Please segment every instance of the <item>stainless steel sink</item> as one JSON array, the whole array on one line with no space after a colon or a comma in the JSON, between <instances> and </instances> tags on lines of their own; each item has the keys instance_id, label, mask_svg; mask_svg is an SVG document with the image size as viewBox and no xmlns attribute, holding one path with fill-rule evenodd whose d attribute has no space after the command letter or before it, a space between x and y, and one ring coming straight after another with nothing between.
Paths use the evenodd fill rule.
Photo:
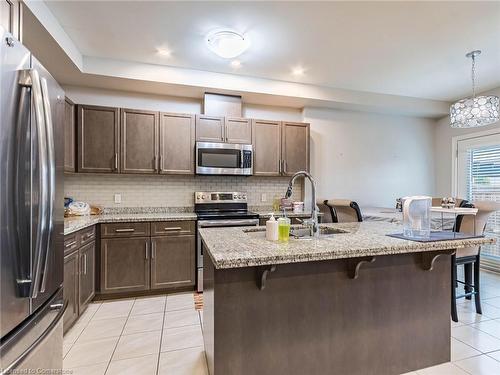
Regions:
<instances>
[{"instance_id":1,"label":"stainless steel sink","mask_svg":"<svg viewBox=\"0 0 500 375\"><path fill-rule=\"evenodd\" d=\"M301 240L312 239L310 232L310 228L303 226L292 226L290 232L290 239L294 240ZM331 236L337 234L342 234L349 233L349 231L342 229L324 226L320 226L318 236L319 238ZM263 237L265 238L266 227L259 227L257 228L250 228L242 230L249 235L260 238Z\"/></svg>"}]
</instances>

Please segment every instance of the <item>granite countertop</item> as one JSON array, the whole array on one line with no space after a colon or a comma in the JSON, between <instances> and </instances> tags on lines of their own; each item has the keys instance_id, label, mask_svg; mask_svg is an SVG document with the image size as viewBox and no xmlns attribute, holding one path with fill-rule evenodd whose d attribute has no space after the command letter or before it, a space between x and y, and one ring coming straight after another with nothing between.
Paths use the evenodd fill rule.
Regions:
<instances>
[{"instance_id":1,"label":"granite countertop","mask_svg":"<svg viewBox=\"0 0 500 375\"><path fill-rule=\"evenodd\" d=\"M64 235L66 235L96 224L102 223L125 222L138 222L161 221L171 221L192 220L196 220L197 218L196 214L192 212L157 212L155 213L113 213L98 215L73 217L65 218L64 221Z\"/></svg>"},{"instance_id":2,"label":"granite countertop","mask_svg":"<svg viewBox=\"0 0 500 375\"><path fill-rule=\"evenodd\" d=\"M402 233L402 226L393 223L381 222L363 222L359 223L320 224L347 232L332 235L318 239L306 239L296 240L292 239L287 243L270 242L265 239L265 231L257 232L258 228L249 230L254 232L244 232L249 229L231 227L225 228L201 228L200 233L208 254L211 258L216 269L222 269L325 260L408 253L451 249L460 248L488 243L494 243L494 239L486 238L451 240L424 243L394 238L386 236L386 234Z\"/></svg>"},{"instance_id":3,"label":"granite countertop","mask_svg":"<svg viewBox=\"0 0 500 375\"><path fill-rule=\"evenodd\" d=\"M283 213L282 211L264 210L259 209L257 210L253 210L253 212L255 212L260 215L258 216L261 218L270 218L272 212L275 218L281 217ZM294 218L292 217L297 217L301 218L302 217L307 218L311 217L311 213L310 211L306 211L295 213L292 211L286 211L286 216L289 217ZM322 213L318 213L318 216L322 216Z\"/></svg>"}]
</instances>

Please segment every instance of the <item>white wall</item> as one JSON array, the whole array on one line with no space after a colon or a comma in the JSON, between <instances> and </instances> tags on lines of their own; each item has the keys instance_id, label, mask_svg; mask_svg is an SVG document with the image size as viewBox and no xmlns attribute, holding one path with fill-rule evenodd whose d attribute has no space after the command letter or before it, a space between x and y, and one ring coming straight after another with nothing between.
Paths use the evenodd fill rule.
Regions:
<instances>
[{"instance_id":1,"label":"white wall","mask_svg":"<svg viewBox=\"0 0 500 375\"><path fill-rule=\"evenodd\" d=\"M434 174L434 148L433 139L435 122L431 120L409 117L372 114L368 113L312 108L304 108L303 120L311 123L311 171L317 182L318 198L343 198L355 200L361 205L369 205L393 207L396 198L407 195L433 194L435 181Z\"/></svg>"},{"instance_id":2,"label":"white wall","mask_svg":"<svg viewBox=\"0 0 500 375\"><path fill-rule=\"evenodd\" d=\"M437 196L450 196L452 191L452 138L461 135L467 135L494 129L500 129L500 122L488 126L471 129L455 129L450 127L449 122L449 115L436 122L437 123L434 136L435 142L435 156L436 192ZM486 92L485 95L495 95L500 96L500 88Z\"/></svg>"}]
</instances>

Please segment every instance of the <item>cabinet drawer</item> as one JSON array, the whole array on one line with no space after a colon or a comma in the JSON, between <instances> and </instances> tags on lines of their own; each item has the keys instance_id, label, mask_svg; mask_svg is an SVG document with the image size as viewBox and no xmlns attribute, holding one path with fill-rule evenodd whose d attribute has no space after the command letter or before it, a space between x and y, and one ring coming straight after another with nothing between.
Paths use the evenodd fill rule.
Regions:
<instances>
[{"instance_id":1,"label":"cabinet drawer","mask_svg":"<svg viewBox=\"0 0 500 375\"><path fill-rule=\"evenodd\" d=\"M79 232L77 232L64 236L64 253L65 255L69 254L80 247L80 239Z\"/></svg>"},{"instance_id":2,"label":"cabinet drawer","mask_svg":"<svg viewBox=\"0 0 500 375\"><path fill-rule=\"evenodd\" d=\"M80 236L80 245L82 246L91 242L95 240L96 231L95 230L95 226L92 226L92 227L84 229L79 232Z\"/></svg>"},{"instance_id":3,"label":"cabinet drawer","mask_svg":"<svg viewBox=\"0 0 500 375\"><path fill-rule=\"evenodd\" d=\"M105 238L114 237L127 237L150 236L150 222L145 222L143 223L117 223L101 224L101 237Z\"/></svg>"},{"instance_id":4,"label":"cabinet drawer","mask_svg":"<svg viewBox=\"0 0 500 375\"><path fill-rule=\"evenodd\" d=\"M151 236L178 235L187 235L195 233L195 221L169 221L167 222L155 222L151 223Z\"/></svg>"}]
</instances>

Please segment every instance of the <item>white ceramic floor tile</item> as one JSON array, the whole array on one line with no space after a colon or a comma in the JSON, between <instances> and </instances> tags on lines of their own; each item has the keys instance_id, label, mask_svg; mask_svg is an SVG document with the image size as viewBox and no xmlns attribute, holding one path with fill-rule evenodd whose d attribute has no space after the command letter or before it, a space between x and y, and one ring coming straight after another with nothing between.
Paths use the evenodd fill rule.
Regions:
<instances>
[{"instance_id":1,"label":"white ceramic floor tile","mask_svg":"<svg viewBox=\"0 0 500 375\"><path fill-rule=\"evenodd\" d=\"M166 299L165 295L160 297L154 297L138 299L135 302L130 315L137 315L164 312L165 308Z\"/></svg>"},{"instance_id":2,"label":"white ceramic floor tile","mask_svg":"<svg viewBox=\"0 0 500 375\"><path fill-rule=\"evenodd\" d=\"M452 329L452 336L457 339L474 348L484 353L492 351L500 350L500 340L494 337L471 326L464 326L460 327L456 327Z\"/></svg>"},{"instance_id":3,"label":"white ceramic floor tile","mask_svg":"<svg viewBox=\"0 0 500 375\"><path fill-rule=\"evenodd\" d=\"M92 317L93 317L95 313L99 308L101 304L102 303L92 303L88 305L86 309L83 313L78 319L80 321L90 321Z\"/></svg>"},{"instance_id":4,"label":"white ceramic floor tile","mask_svg":"<svg viewBox=\"0 0 500 375\"><path fill-rule=\"evenodd\" d=\"M111 361L107 370L106 375L156 375L158 362L158 358L159 354L154 354L141 357L121 360L115 361Z\"/></svg>"},{"instance_id":5,"label":"white ceramic floor tile","mask_svg":"<svg viewBox=\"0 0 500 375\"><path fill-rule=\"evenodd\" d=\"M500 320L487 320L489 321L485 321L477 323L473 325L474 327L495 337L500 339Z\"/></svg>"},{"instance_id":6,"label":"white ceramic floor tile","mask_svg":"<svg viewBox=\"0 0 500 375\"><path fill-rule=\"evenodd\" d=\"M167 351L183 349L195 347L201 347L204 345L202 333L200 325L194 325L192 326L186 326L166 329L163 333L161 349L162 352Z\"/></svg>"},{"instance_id":7,"label":"white ceramic floor tile","mask_svg":"<svg viewBox=\"0 0 500 375\"><path fill-rule=\"evenodd\" d=\"M108 364L107 362L103 363L93 365L75 368L65 369L65 371L69 371L66 373L73 375L104 375L106 371Z\"/></svg>"},{"instance_id":8,"label":"white ceramic floor tile","mask_svg":"<svg viewBox=\"0 0 500 375\"><path fill-rule=\"evenodd\" d=\"M113 356L113 360L125 359L144 356L146 355L159 353L160 349L161 331L157 331L155 332L146 332L128 335L120 337L120 340Z\"/></svg>"},{"instance_id":9,"label":"white ceramic floor tile","mask_svg":"<svg viewBox=\"0 0 500 375\"><path fill-rule=\"evenodd\" d=\"M118 341L118 337L116 338L110 338L97 340L74 344L64 359L63 363L65 368L73 368L109 362Z\"/></svg>"},{"instance_id":10,"label":"white ceramic floor tile","mask_svg":"<svg viewBox=\"0 0 500 375\"><path fill-rule=\"evenodd\" d=\"M456 366L460 367L468 373L472 375L496 375L500 374L500 362L497 361L486 355L482 355L455 362Z\"/></svg>"},{"instance_id":11,"label":"white ceramic floor tile","mask_svg":"<svg viewBox=\"0 0 500 375\"><path fill-rule=\"evenodd\" d=\"M467 372L463 371L462 369L451 363L445 363L443 364L419 370L416 372L420 375L467 375Z\"/></svg>"},{"instance_id":12,"label":"white ceramic floor tile","mask_svg":"<svg viewBox=\"0 0 500 375\"><path fill-rule=\"evenodd\" d=\"M73 344L74 343L67 342L63 342L63 358L65 357L71 348Z\"/></svg>"},{"instance_id":13,"label":"white ceramic floor tile","mask_svg":"<svg viewBox=\"0 0 500 375\"><path fill-rule=\"evenodd\" d=\"M128 335L136 333L162 330L163 324L164 312L155 313L140 315L130 316L127 321L124 328L123 335Z\"/></svg>"},{"instance_id":14,"label":"white ceramic floor tile","mask_svg":"<svg viewBox=\"0 0 500 375\"><path fill-rule=\"evenodd\" d=\"M187 309L194 309L194 297L193 293L183 293L181 294L175 294L167 296L167 311L171 311Z\"/></svg>"},{"instance_id":15,"label":"white ceramic floor tile","mask_svg":"<svg viewBox=\"0 0 500 375\"><path fill-rule=\"evenodd\" d=\"M158 375L207 375L208 373L205 356L203 348L191 348L189 349L179 350L161 353L160 356Z\"/></svg>"},{"instance_id":16,"label":"white ceramic floor tile","mask_svg":"<svg viewBox=\"0 0 500 375\"><path fill-rule=\"evenodd\" d=\"M129 300L122 300L118 301L106 302L102 303L98 310L94 315L92 319L94 320L99 319L106 319L122 317L128 317L134 303L133 299Z\"/></svg>"},{"instance_id":17,"label":"white ceramic floor tile","mask_svg":"<svg viewBox=\"0 0 500 375\"><path fill-rule=\"evenodd\" d=\"M88 324L90 322L86 321L82 321L78 320L74 324L64 336L63 338L63 342L66 343L72 343L76 342L76 341L83 331Z\"/></svg>"},{"instance_id":18,"label":"white ceramic floor tile","mask_svg":"<svg viewBox=\"0 0 500 375\"><path fill-rule=\"evenodd\" d=\"M500 362L500 351L494 351L496 352L491 352L487 354L487 355L496 360L499 362Z\"/></svg>"},{"instance_id":19,"label":"white ceramic floor tile","mask_svg":"<svg viewBox=\"0 0 500 375\"><path fill-rule=\"evenodd\" d=\"M125 317L121 318L117 318L111 319L105 319L91 320L78 338L77 343L99 339L111 337L118 337L120 336L125 325L127 318Z\"/></svg>"},{"instance_id":20,"label":"white ceramic floor tile","mask_svg":"<svg viewBox=\"0 0 500 375\"><path fill-rule=\"evenodd\" d=\"M165 315L165 319L164 328L168 328L184 326L191 325L200 325L199 313L195 310L179 310L177 311L167 311Z\"/></svg>"},{"instance_id":21,"label":"white ceramic floor tile","mask_svg":"<svg viewBox=\"0 0 500 375\"><path fill-rule=\"evenodd\" d=\"M482 302L482 315L493 319L497 319L500 318L500 308L494 306L489 303L490 300L485 300L487 301Z\"/></svg>"},{"instance_id":22,"label":"white ceramic floor tile","mask_svg":"<svg viewBox=\"0 0 500 375\"><path fill-rule=\"evenodd\" d=\"M472 357L477 355L481 355L482 353L468 345L452 337L451 342L451 358L452 362Z\"/></svg>"}]
</instances>

